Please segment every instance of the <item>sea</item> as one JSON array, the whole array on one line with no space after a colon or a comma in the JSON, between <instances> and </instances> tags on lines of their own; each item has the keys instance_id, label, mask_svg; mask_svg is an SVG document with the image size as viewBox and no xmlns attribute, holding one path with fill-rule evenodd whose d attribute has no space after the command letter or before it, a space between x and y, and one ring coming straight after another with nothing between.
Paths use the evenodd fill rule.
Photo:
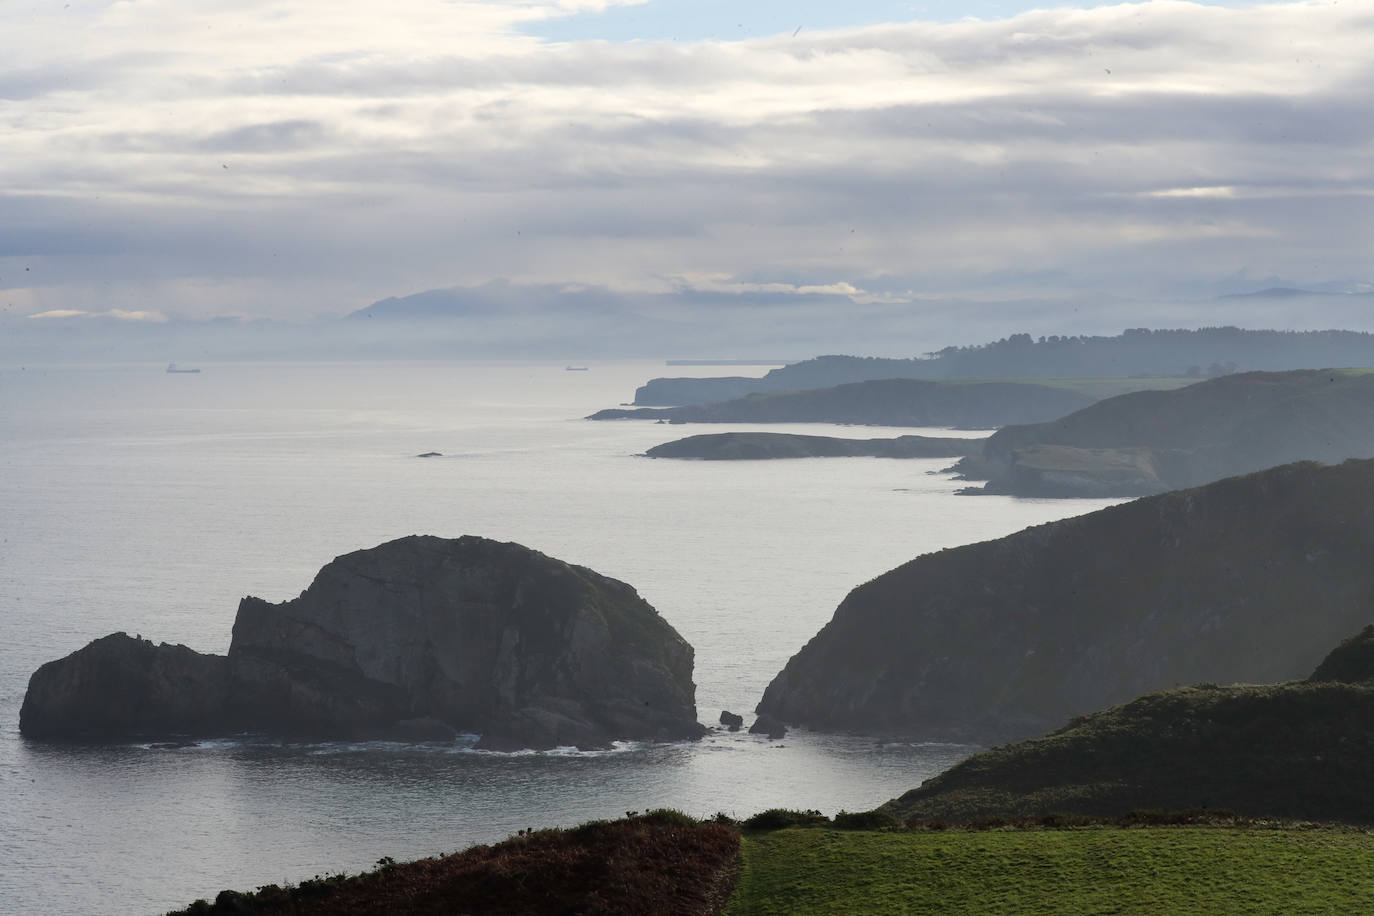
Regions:
<instances>
[{"instance_id":1,"label":"sea","mask_svg":"<svg viewBox=\"0 0 1374 916\"><path fill-rule=\"evenodd\" d=\"M792 731L782 741L716 730L696 743L622 743L608 750L488 753L460 741L449 744L283 743L248 737L177 747L51 745L20 738L17 718L29 676L37 667L114 631L223 654L241 596L292 599L333 557L410 534L475 535L516 542L628 582L695 647L698 714L710 726L725 709L749 718L770 678L824 625L850 589L920 554L995 537L1115 502L960 496L943 460L836 458L725 463L642 458L647 447L682 436L759 427L585 420L595 410L631 400L636 385L660 375L762 374L769 366L667 366L654 360L588 364L584 372L547 362L207 363L196 373L168 374L161 365L0 366L0 913L158 914L230 888L248 890L494 842L525 828L566 825L659 807L743 816L772 807L867 811L977 751L972 746ZM775 430L854 437L975 432L809 425L769 426Z\"/></svg>"}]
</instances>

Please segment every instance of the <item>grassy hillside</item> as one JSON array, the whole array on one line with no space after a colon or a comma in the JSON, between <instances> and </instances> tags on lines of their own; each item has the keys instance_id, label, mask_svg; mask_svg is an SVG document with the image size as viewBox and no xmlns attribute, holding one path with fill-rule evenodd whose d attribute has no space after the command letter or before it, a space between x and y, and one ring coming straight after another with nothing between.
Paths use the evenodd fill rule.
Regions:
<instances>
[{"instance_id":1,"label":"grassy hillside","mask_svg":"<svg viewBox=\"0 0 1374 916\"><path fill-rule=\"evenodd\" d=\"M1359 912L1374 906L1374 833L1336 825L1252 820L1219 814L1146 815L1103 821L1063 818L964 825L925 822L868 829L883 819L873 814L837 815L773 810L740 824L693 821L675 812L658 812L566 830L541 830L448 856L399 864L385 860L371 873L317 879L292 888L264 887L253 893L222 892L213 903L200 900L180 914L304 914L337 916L483 913L540 916L637 914L753 916L757 914L1046 913L1120 912L1297 913Z\"/></svg>"},{"instance_id":2,"label":"grassy hillside","mask_svg":"<svg viewBox=\"0 0 1374 916\"><path fill-rule=\"evenodd\" d=\"M1224 913L1271 914L1368 912L1374 905L1374 836L1361 830L1280 828L1259 825L1246 827L1086 827L1074 829L930 830L854 833L823 829L792 829L745 837L740 884L726 911L727 916L762 916L766 914L1043 913Z\"/></svg>"},{"instance_id":3,"label":"grassy hillside","mask_svg":"<svg viewBox=\"0 0 1374 916\"><path fill-rule=\"evenodd\" d=\"M1255 816L1312 818L1374 824L1374 796L1369 791L1368 774L1374 770L1374 688L1363 685L1298 683L1268 686L1192 687L1152 693L1124 705L1077 719L1051 734L980 753L888 804L885 809L903 818L942 818L961 821L996 816L1029 816L1058 812L1111 816L1136 808L1176 809L1198 806L1228 809Z\"/></svg>"},{"instance_id":4,"label":"grassy hillside","mask_svg":"<svg viewBox=\"0 0 1374 916\"><path fill-rule=\"evenodd\" d=\"M1374 796L1369 791L1369 773L1374 771L1374 626L1369 626L1334 649L1307 680L1266 686L1208 684L1147 694L1123 705L1085 716L1043 737L1014 743L977 754L884 806L882 811L898 818L971 820L989 817L1039 816L1054 812L1111 817L1133 809L1219 808L1259 817L1306 818L1374 825Z\"/></svg>"}]
</instances>

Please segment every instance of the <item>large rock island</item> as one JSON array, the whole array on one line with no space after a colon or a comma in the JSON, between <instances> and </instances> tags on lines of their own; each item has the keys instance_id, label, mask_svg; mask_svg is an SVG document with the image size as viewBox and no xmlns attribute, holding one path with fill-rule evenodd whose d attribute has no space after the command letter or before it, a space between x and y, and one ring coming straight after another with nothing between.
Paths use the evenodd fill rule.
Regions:
<instances>
[{"instance_id":1,"label":"large rock island","mask_svg":"<svg viewBox=\"0 0 1374 916\"><path fill-rule=\"evenodd\" d=\"M1237 373L1171 391L1141 391L1110 398L1050 422L1005 427L988 438L982 455L962 460L956 467L966 478L989 480L982 491L1027 496L1136 496L1193 486L1298 460L1336 461L1374 456L1374 374L1361 370L1326 370Z\"/></svg>"},{"instance_id":2,"label":"large rock island","mask_svg":"<svg viewBox=\"0 0 1374 916\"><path fill-rule=\"evenodd\" d=\"M342 556L325 566L300 597L277 605L247 596L240 605L227 658L114 634L39 669L31 679L21 712L20 731L30 739L107 740L258 733L296 738L392 737L409 738L452 737L455 732L479 733L486 748L603 746L616 739L691 739L703 733L694 709L693 650L629 585L523 547L470 536L453 539L415 535Z\"/></svg>"},{"instance_id":3,"label":"large rock island","mask_svg":"<svg viewBox=\"0 0 1374 916\"><path fill-rule=\"evenodd\" d=\"M851 591L819 634L794 656L768 687L757 709L789 724L829 730L986 742L1037 735L1081 714L1158 689L1199 681L1260 683L1290 680L1312 670L1330 646L1368 622L1374 585L1374 461L1352 461L1333 467L1302 463L1140 500L1018 532L1005 538L924 555Z\"/></svg>"}]
</instances>

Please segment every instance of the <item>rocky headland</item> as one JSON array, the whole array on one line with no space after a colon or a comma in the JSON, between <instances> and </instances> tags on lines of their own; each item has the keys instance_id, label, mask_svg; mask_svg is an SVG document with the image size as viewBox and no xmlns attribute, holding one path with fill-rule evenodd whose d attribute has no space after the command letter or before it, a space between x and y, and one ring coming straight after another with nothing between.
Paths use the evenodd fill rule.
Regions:
<instances>
[{"instance_id":1,"label":"rocky headland","mask_svg":"<svg viewBox=\"0 0 1374 916\"><path fill-rule=\"evenodd\" d=\"M885 379L807 390L752 394L740 399L705 405L664 408L606 409L589 416L594 420L631 419L660 419L675 423L754 423L809 422L863 425L987 429L1012 424L1037 423L1057 418L1095 402L1095 398L1067 389L1025 382L967 382Z\"/></svg>"},{"instance_id":2,"label":"rocky headland","mask_svg":"<svg viewBox=\"0 0 1374 916\"><path fill-rule=\"evenodd\" d=\"M1254 372L1224 376L1171 391L1140 391L1109 398L1050 422L1001 428L987 440L982 454L962 459L954 469L967 479L988 481L979 492L1039 497L1136 496L1193 486L1298 460L1333 462L1374 456L1374 374L1349 370L1300 370L1285 372Z\"/></svg>"},{"instance_id":3,"label":"rocky headland","mask_svg":"<svg viewBox=\"0 0 1374 916\"><path fill-rule=\"evenodd\" d=\"M1247 816L1374 823L1374 801L1367 790L1368 774L1374 766L1374 626L1338 646L1307 680L1264 686L1206 684L1148 694L1123 705L1081 717L1046 736L979 753L883 807L899 818L968 820L1043 816L1054 812L1112 818L1133 811L1230 810Z\"/></svg>"},{"instance_id":4,"label":"rocky headland","mask_svg":"<svg viewBox=\"0 0 1374 916\"><path fill-rule=\"evenodd\" d=\"M1329 330L1303 332L1213 327L1200 329L1131 329L1114 336L1055 336L1035 338L1023 333L975 346L949 346L921 358L903 359L826 355L772 369L761 377L653 378L635 392L636 406L675 406L713 403L757 393L820 388L876 379L1072 379L1085 383L1078 387L1100 399L1131 390L1174 386L1240 369L1282 371L1320 366L1374 366L1374 335L1367 332Z\"/></svg>"},{"instance_id":5,"label":"rocky headland","mask_svg":"<svg viewBox=\"0 0 1374 916\"><path fill-rule=\"evenodd\" d=\"M990 742L1041 734L1073 717L1159 689L1198 681L1263 683L1289 680L1313 669L1333 643L1367 622L1374 585L1374 461L1350 461L1336 467L1301 463L1152 497L1022 531L1005 538L924 555L851 591L819 634L789 661L768 687L757 709L787 723L822 730Z\"/></svg>"},{"instance_id":6,"label":"rocky headland","mask_svg":"<svg viewBox=\"0 0 1374 916\"><path fill-rule=\"evenodd\" d=\"M646 457L709 460L752 460L820 457L946 458L980 454L985 439L910 435L887 438L851 439L835 437L765 432L738 432L695 435L652 447L645 452Z\"/></svg>"},{"instance_id":7,"label":"rocky headland","mask_svg":"<svg viewBox=\"0 0 1374 916\"><path fill-rule=\"evenodd\" d=\"M496 749L605 746L615 739L694 739L704 732L695 715L692 648L629 585L517 545L468 536L455 539L414 535L340 557L325 566L300 597L277 605L249 596L241 601L227 657L113 633L33 673L21 712L20 729L27 738L100 741L256 733L302 739L346 738L451 739L460 732L481 734L481 746Z\"/></svg>"}]
</instances>

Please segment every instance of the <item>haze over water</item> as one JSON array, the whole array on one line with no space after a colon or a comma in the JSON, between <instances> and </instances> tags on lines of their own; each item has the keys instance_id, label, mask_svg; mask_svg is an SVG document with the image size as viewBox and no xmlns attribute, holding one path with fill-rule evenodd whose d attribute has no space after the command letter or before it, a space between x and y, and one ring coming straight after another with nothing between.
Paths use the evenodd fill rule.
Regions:
<instances>
[{"instance_id":1,"label":"haze over water","mask_svg":"<svg viewBox=\"0 0 1374 916\"><path fill-rule=\"evenodd\" d=\"M849 589L922 553L1000 535L1112 503L955 497L958 483L935 473L949 460L842 459L757 462L677 462L635 457L652 445L697 432L757 428L584 421L586 413L624 401L651 375L761 373L638 361L566 373L562 364L209 364L200 375L166 375L160 365L0 370L0 808L0 899L11 911L146 913L181 906L229 886L244 889L493 841L524 827L567 824L657 806L745 815L775 805L857 810L872 807L947 767L971 748L795 733L781 742L718 733L697 744L622 747L610 752L497 755L437 746L209 742L189 749L48 746L20 740L16 722L27 679L34 669L116 629L217 654L226 651L238 599L250 593L276 602L296 596L334 556L412 533L509 539L631 583L695 648L699 717L711 724L723 707L750 716L768 680L827 620ZM771 429L860 437L898 435L912 430L807 425Z\"/></svg>"}]
</instances>

